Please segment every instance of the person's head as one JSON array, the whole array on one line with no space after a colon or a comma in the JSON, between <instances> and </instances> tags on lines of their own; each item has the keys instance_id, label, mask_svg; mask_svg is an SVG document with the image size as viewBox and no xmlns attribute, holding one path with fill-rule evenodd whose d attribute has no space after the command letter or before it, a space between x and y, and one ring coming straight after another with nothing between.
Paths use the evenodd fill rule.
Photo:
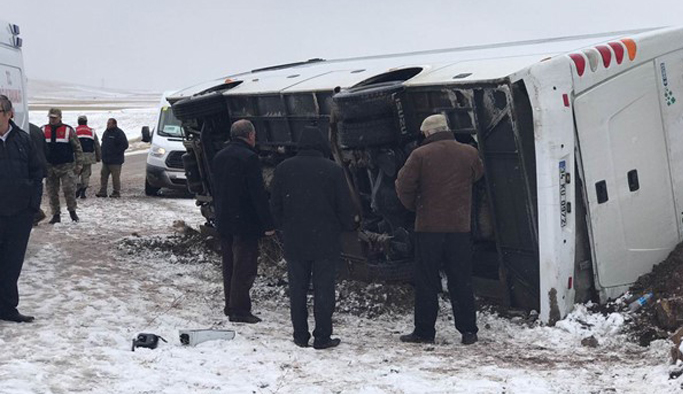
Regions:
<instances>
[{"instance_id":1,"label":"person's head","mask_svg":"<svg viewBox=\"0 0 683 394\"><path fill-rule=\"evenodd\" d=\"M424 135L425 137L429 137L431 135L435 133L442 132L446 132L450 131L448 125L447 120L445 116L441 114L436 114L426 117L421 125L420 130Z\"/></svg>"},{"instance_id":2,"label":"person's head","mask_svg":"<svg viewBox=\"0 0 683 394\"><path fill-rule=\"evenodd\" d=\"M60 109L56 108L51 108L48 112L49 124L52 125L56 125L61 124L62 116L62 112Z\"/></svg>"},{"instance_id":3,"label":"person's head","mask_svg":"<svg viewBox=\"0 0 683 394\"><path fill-rule=\"evenodd\" d=\"M298 143L298 148L302 150L316 150L326 154L326 148L327 144L320 130L317 126L306 126L302 132L299 138Z\"/></svg>"},{"instance_id":4,"label":"person's head","mask_svg":"<svg viewBox=\"0 0 683 394\"><path fill-rule=\"evenodd\" d=\"M230 135L232 139L240 138L248 143L253 148L256 144L256 132L254 126L251 121L244 119L233 122L230 131Z\"/></svg>"},{"instance_id":5,"label":"person's head","mask_svg":"<svg viewBox=\"0 0 683 394\"><path fill-rule=\"evenodd\" d=\"M117 122L115 118L109 118L107 122L107 129L113 129L117 127Z\"/></svg>"},{"instance_id":6,"label":"person's head","mask_svg":"<svg viewBox=\"0 0 683 394\"><path fill-rule=\"evenodd\" d=\"M13 116L13 109L12 104L8 97L4 95L0 95L0 132L5 133L9 127L9 123Z\"/></svg>"},{"instance_id":7,"label":"person's head","mask_svg":"<svg viewBox=\"0 0 683 394\"><path fill-rule=\"evenodd\" d=\"M77 120L79 126L80 125L87 125L87 123L88 121L86 116L84 115L80 115Z\"/></svg>"}]
</instances>

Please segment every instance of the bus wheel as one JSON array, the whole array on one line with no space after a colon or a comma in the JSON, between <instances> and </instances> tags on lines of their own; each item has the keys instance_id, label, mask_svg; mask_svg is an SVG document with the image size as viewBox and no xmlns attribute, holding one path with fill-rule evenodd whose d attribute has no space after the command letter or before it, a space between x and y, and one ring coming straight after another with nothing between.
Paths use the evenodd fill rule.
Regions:
<instances>
[{"instance_id":1,"label":"bus wheel","mask_svg":"<svg viewBox=\"0 0 683 394\"><path fill-rule=\"evenodd\" d=\"M206 95L193 96L179 101L171 106L174 114L179 120L183 121L215 115L223 112L227 112L227 105L223 96L219 93L204 94Z\"/></svg>"},{"instance_id":2,"label":"bus wheel","mask_svg":"<svg viewBox=\"0 0 683 394\"><path fill-rule=\"evenodd\" d=\"M390 117L358 122L340 122L338 126L338 132L339 144L344 148L361 148L380 145L395 142L398 138L398 130L395 119Z\"/></svg>"},{"instance_id":3,"label":"bus wheel","mask_svg":"<svg viewBox=\"0 0 683 394\"><path fill-rule=\"evenodd\" d=\"M340 120L355 120L387 116L395 114L397 110L397 106L396 101L404 89L401 81L391 81L371 85L355 87L341 92L332 97L337 108Z\"/></svg>"}]
</instances>

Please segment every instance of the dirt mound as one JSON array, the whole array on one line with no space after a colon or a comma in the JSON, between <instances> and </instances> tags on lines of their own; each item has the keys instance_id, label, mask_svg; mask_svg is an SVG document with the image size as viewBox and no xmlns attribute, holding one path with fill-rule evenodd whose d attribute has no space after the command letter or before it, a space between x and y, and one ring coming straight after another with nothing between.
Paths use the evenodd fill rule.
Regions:
<instances>
[{"instance_id":1,"label":"dirt mound","mask_svg":"<svg viewBox=\"0 0 683 394\"><path fill-rule=\"evenodd\" d=\"M117 247L125 256L134 257L136 261L141 258L153 261L160 261L181 264L210 264L220 271L221 260L218 241L213 237L204 235L185 226L180 225L176 227L181 233L165 236L141 236L137 234L122 239ZM368 318L372 318L387 314L403 314L412 312L413 304L413 288L407 284L385 283L368 283L344 279L338 281L336 287L337 302L336 309L337 313L344 313ZM277 238L264 238L260 244L259 270L257 279L252 289L252 297L256 303L265 302L284 307L289 305L289 294L286 262L282 257L282 246Z\"/></svg>"},{"instance_id":2,"label":"dirt mound","mask_svg":"<svg viewBox=\"0 0 683 394\"><path fill-rule=\"evenodd\" d=\"M641 345L646 346L654 340L668 338L672 332L683 325L683 242L675 248L664 261L654 267L653 271L640 277L629 291L630 297L624 297L621 303L612 303L612 307L625 309L640 297L652 292L652 297L646 304L631 315L632 319L628 326L634 337Z\"/></svg>"},{"instance_id":3,"label":"dirt mound","mask_svg":"<svg viewBox=\"0 0 683 394\"><path fill-rule=\"evenodd\" d=\"M204 264L208 263L216 265L220 265L220 257L215 249L216 240L211 237L206 237L196 232L184 234L175 234L167 236L141 236L137 234L132 235L123 239L119 242L118 249L124 252L124 254L138 258L151 258L156 257L172 263L187 264Z\"/></svg>"}]
</instances>

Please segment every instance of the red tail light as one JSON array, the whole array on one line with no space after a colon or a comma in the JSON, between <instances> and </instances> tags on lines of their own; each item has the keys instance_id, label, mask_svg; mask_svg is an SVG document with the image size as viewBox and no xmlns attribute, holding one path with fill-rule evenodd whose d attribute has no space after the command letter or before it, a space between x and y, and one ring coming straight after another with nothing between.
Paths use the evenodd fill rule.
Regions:
<instances>
[{"instance_id":1,"label":"red tail light","mask_svg":"<svg viewBox=\"0 0 683 394\"><path fill-rule=\"evenodd\" d=\"M569 57L573 60L576 67L577 73L580 77L584 74L586 66L586 61L583 55L579 54L570 54Z\"/></svg>"},{"instance_id":2,"label":"red tail light","mask_svg":"<svg viewBox=\"0 0 683 394\"><path fill-rule=\"evenodd\" d=\"M608 46L602 45L598 45L600 46L596 46L596 48L600 53L602 57L603 61L604 68L608 68L611 62L612 55L611 51Z\"/></svg>"},{"instance_id":3,"label":"red tail light","mask_svg":"<svg viewBox=\"0 0 683 394\"><path fill-rule=\"evenodd\" d=\"M621 43L617 42L611 42L607 44L612 48L613 52L614 50L615 58L617 64L621 64L623 60L624 54L624 47Z\"/></svg>"}]
</instances>

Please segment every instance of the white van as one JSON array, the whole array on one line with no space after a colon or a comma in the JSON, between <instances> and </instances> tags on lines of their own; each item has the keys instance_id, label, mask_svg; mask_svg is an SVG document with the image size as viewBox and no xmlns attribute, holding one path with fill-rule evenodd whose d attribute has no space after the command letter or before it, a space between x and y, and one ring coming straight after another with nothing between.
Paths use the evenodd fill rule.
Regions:
<instances>
[{"instance_id":1,"label":"white van","mask_svg":"<svg viewBox=\"0 0 683 394\"><path fill-rule=\"evenodd\" d=\"M147 159L145 185L145 194L149 196L157 195L160 189L165 188L183 190L187 189L182 156L186 152L183 144L184 132L179 120L173 114L166 98L172 92L167 92L162 96L159 108L159 114L155 128L150 132L148 127L143 127L143 142L152 142Z\"/></svg>"},{"instance_id":2,"label":"white van","mask_svg":"<svg viewBox=\"0 0 683 394\"><path fill-rule=\"evenodd\" d=\"M474 284L478 294L494 297L509 305L539 310L542 320L551 323L565 316L577 302L593 299L603 302L624 292L635 280L665 258L683 237L683 27L652 30L621 32L328 61L320 59L254 70L182 91L169 98L176 116L186 124L188 155L196 160L188 175L202 212L209 222L213 221L211 168L207 164L228 138L229 124L239 119L249 119L256 125L258 150L266 171L296 153L296 140L304 128L315 125L328 136L335 160L343 166L363 220L355 240L344 242L344 255L348 262L363 261L367 264L356 272L389 272L410 266L413 250L411 217L396 201L393 182L406 157L420 143L419 124L427 115L444 113L456 138L476 145L485 164L485 177L475 188L473 211Z\"/></svg>"},{"instance_id":3,"label":"white van","mask_svg":"<svg viewBox=\"0 0 683 394\"><path fill-rule=\"evenodd\" d=\"M29 131L29 121L27 99L25 92L26 83L23 68L23 61L21 49L22 45L22 40L19 36L20 30L18 26L4 21L0 21L0 94L6 95L12 102L15 114L14 121L19 127L27 132Z\"/></svg>"}]
</instances>

